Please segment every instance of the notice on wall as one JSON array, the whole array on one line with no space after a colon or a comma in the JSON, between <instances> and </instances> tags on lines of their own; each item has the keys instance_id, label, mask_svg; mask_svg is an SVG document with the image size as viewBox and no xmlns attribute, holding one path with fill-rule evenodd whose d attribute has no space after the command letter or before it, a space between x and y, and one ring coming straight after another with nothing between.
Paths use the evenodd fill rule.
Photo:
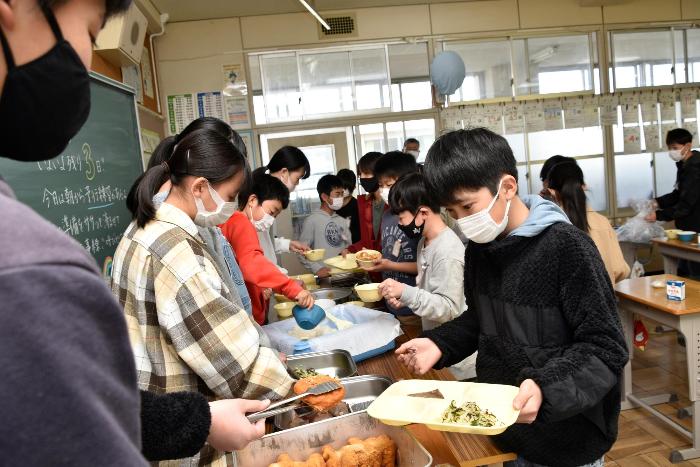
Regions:
<instances>
[{"instance_id":1,"label":"notice on wall","mask_svg":"<svg viewBox=\"0 0 700 467\"><path fill-rule=\"evenodd\" d=\"M665 122L672 121L677 121L676 106L677 97L675 90L661 90L658 95L660 114L661 120Z\"/></svg>"},{"instance_id":2,"label":"notice on wall","mask_svg":"<svg viewBox=\"0 0 700 467\"><path fill-rule=\"evenodd\" d=\"M154 88L154 82L149 48L143 47L142 55L140 64L142 76L143 84L143 91L145 95L152 99L153 99L155 95Z\"/></svg>"},{"instance_id":3,"label":"notice on wall","mask_svg":"<svg viewBox=\"0 0 700 467\"><path fill-rule=\"evenodd\" d=\"M449 130L457 130L463 128L462 116L459 108L455 107L450 107L442 109L440 112L442 125L442 129Z\"/></svg>"},{"instance_id":4,"label":"notice on wall","mask_svg":"<svg viewBox=\"0 0 700 467\"><path fill-rule=\"evenodd\" d=\"M600 116L601 125L612 125L618 123L618 112L619 96L615 94L608 94L599 96Z\"/></svg>"},{"instance_id":5,"label":"notice on wall","mask_svg":"<svg viewBox=\"0 0 700 467\"><path fill-rule=\"evenodd\" d=\"M633 126L623 127L624 147L624 152L627 154L637 154L641 152L640 128L637 125Z\"/></svg>"},{"instance_id":6,"label":"notice on wall","mask_svg":"<svg viewBox=\"0 0 700 467\"><path fill-rule=\"evenodd\" d=\"M136 93L137 102L143 104L143 91L142 87L140 67L138 66L129 66L127 67L121 67L122 77L123 83L130 87L134 89Z\"/></svg>"},{"instance_id":7,"label":"notice on wall","mask_svg":"<svg viewBox=\"0 0 700 467\"><path fill-rule=\"evenodd\" d=\"M697 119L697 89L683 89L680 93L679 100L680 98L681 115L682 120L690 119Z\"/></svg>"},{"instance_id":8,"label":"notice on wall","mask_svg":"<svg viewBox=\"0 0 700 467\"><path fill-rule=\"evenodd\" d=\"M213 117L221 120L225 120L224 111L224 103L222 93L217 91L211 92L203 92L197 93L197 105L198 117Z\"/></svg>"},{"instance_id":9,"label":"notice on wall","mask_svg":"<svg viewBox=\"0 0 700 467\"><path fill-rule=\"evenodd\" d=\"M549 99L544 102L543 107L545 126L545 130L556 130L563 129L563 125L562 116L563 114L561 100L557 99Z\"/></svg>"},{"instance_id":10,"label":"notice on wall","mask_svg":"<svg viewBox=\"0 0 700 467\"><path fill-rule=\"evenodd\" d=\"M638 108L639 100L639 96L636 92L622 93L619 98L619 102L621 110L623 124L639 123L639 112Z\"/></svg>"},{"instance_id":11,"label":"notice on wall","mask_svg":"<svg viewBox=\"0 0 700 467\"><path fill-rule=\"evenodd\" d=\"M660 128L658 124L656 122L652 123L643 125L645 143L646 151L657 151L661 149Z\"/></svg>"},{"instance_id":12,"label":"notice on wall","mask_svg":"<svg viewBox=\"0 0 700 467\"><path fill-rule=\"evenodd\" d=\"M141 128L140 131L141 136L142 156L144 168L148 167L147 166L151 156L155 150L161 139L159 134L153 131L147 129Z\"/></svg>"},{"instance_id":13,"label":"notice on wall","mask_svg":"<svg viewBox=\"0 0 700 467\"><path fill-rule=\"evenodd\" d=\"M516 102L512 103L509 103L503 106L503 111L505 134L516 134L523 133L524 129L523 115L524 116L523 108L520 103Z\"/></svg>"},{"instance_id":14,"label":"notice on wall","mask_svg":"<svg viewBox=\"0 0 700 467\"><path fill-rule=\"evenodd\" d=\"M222 66L222 72L223 82L222 91L225 96L247 96L247 85L241 64L228 64Z\"/></svg>"},{"instance_id":15,"label":"notice on wall","mask_svg":"<svg viewBox=\"0 0 700 467\"><path fill-rule=\"evenodd\" d=\"M526 131L531 132L537 132L546 130L545 129L544 108L542 100L537 100L533 101L526 101L524 107L524 111Z\"/></svg>"},{"instance_id":16,"label":"notice on wall","mask_svg":"<svg viewBox=\"0 0 700 467\"><path fill-rule=\"evenodd\" d=\"M598 96L594 95L589 96L584 96L582 106L583 106L582 113L582 125L585 127L599 126L600 124L599 111Z\"/></svg>"},{"instance_id":17,"label":"notice on wall","mask_svg":"<svg viewBox=\"0 0 700 467\"><path fill-rule=\"evenodd\" d=\"M641 107L642 122L646 123L649 122L658 122L658 97L656 91L650 90L652 91L644 91L640 93L639 97L640 109Z\"/></svg>"},{"instance_id":18,"label":"notice on wall","mask_svg":"<svg viewBox=\"0 0 700 467\"><path fill-rule=\"evenodd\" d=\"M177 134L183 130L186 126L196 118L194 98L192 94L181 94L177 95L171 95L167 96L169 127L170 133L173 135Z\"/></svg>"},{"instance_id":19,"label":"notice on wall","mask_svg":"<svg viewBox=\"0 0 700 467\"><path fill-rule=\"evenodd\" d=\"M683 126L684 128L692 134L693 138L692 143L692 147L696 146L698 142L698 126L697 121L692 121L694 122L685 122Z\"/></svg>"},{"instance_id":20,"label":"notice on wall","mask_svg":"<svg viewBox=\"0 0 700 467\"><path fill-rule=\"evenodd\" d=\"M248 102L246 97L238 97L224 96L224 102L226 114L226 121L234 128L245 128L250 127L250 122L248 110Z\"/></svg>"},{"instance_id":21,"label":"notice on wall","mask_svg":"<svg viewBox=\"0 0 700 467\"><path fill-rule=\"evenodd\" d=\"M247 152L247 159L252 170L256 169L258 165L253 134L251 130L247 130L238 132L242 139L246 148Z\"/></svg>"}]
</instances>

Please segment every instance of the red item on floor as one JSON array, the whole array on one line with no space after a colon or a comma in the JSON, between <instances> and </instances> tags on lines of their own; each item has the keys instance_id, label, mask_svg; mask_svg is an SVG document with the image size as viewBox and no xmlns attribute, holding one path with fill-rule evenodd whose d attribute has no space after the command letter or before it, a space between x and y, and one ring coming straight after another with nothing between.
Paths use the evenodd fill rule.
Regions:
<instances>
[{"instance_id":1,"label":"red item on floor","mask_svg":"<svg viewBox=\"0 0 700 467\"><path fill-rule=\"evenodd\" d=\"M649 334L645 326L641 320L635 320L634 325L634 346L643 351L644 351L649 338Z\"/></svg>"}]
</instances>

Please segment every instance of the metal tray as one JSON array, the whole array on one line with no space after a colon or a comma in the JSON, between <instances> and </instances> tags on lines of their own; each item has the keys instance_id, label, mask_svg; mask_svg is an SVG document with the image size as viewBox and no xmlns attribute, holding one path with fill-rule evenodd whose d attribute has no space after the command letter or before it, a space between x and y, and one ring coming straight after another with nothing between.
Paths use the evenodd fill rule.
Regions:
<instances>
[{"instance_id":1,"label":"metal tray","mask_svg":"<svg viewBox=\"0 0 700 467\"><path fill-rule=\"evenodd\" d=\"M357 367L351 355L348 351L341 349L327 351L313 352L287 356L287 366L290 371L296 368L310 369L311 368L315 369L318 373L337 378L346 378L355 375L357 371Z\"/></svg>"},{"instance_id":2,"label":"metal tray","mask_svg":"<svg viewBox=\"0 0 700 467\"><path fill-rule=\"evenodd\" d=\"M403 428L385 425L371 418L364 411L331 419L321 422L267 435L251 443L244 449L234 453L238 466L253 467L266 467L275 462L280 454L287 453L295 460L304 461L313 453L320 452L323 446L330 445L337 449L347 444L347 438L354 437L364 439L382 434L389 435L398 447L397 467L428 467L432 465L432 457L411 433Z\"/></svg>"},{"instance_id":3,"label":"metal tray","mask_svg":"<svg viewBox=\"0 0 700 467\"><path fill-rule=\"evenodd\" d=\"M334 301L337 303L342 303L343 301L347 301L352 294L353 293L352 289L342 288L323 288L319 289L310 291L311 294L316 300L321 299L329 299Z\"/></svg>"},{"instance_id":4,"label":"metal tray","mask_svg":"<svg viewBox=\"0 0 700 467\"><path fill-rule=\"evenodd\" d=\"M346 393L343 401L347 404L350 413L365 411L369 405L373 401L389 387L393 384L392 380L382 376L367 375L341 379L341 382L345 389ZM286 430L291 428L295 419L311 414L314 411L310 407L302 406L297 409L275 416L274 420L274 424L277 430ZM325 421L324 420L304 424L307 426Z\"/></svg>"}]
</instances>

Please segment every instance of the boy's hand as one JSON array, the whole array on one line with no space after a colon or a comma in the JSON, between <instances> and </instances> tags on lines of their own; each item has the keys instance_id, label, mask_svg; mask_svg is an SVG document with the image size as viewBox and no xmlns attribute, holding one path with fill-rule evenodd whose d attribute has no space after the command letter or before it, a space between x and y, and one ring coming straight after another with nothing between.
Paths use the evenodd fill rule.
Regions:
<instances>
[{"instance_id":1,"label":"boy's hand","mask_svg":"<svg viewBox=\"0 0 700 467\"><path fill-rule=\"evenodd\" d=\"M413 373L419 375L423 375L432 368L439 361L442 356L442 352L433 341L427 338L417 338L409 341L400 346L395 352L399 361L403 364Z\"/></svg>"},{"instance_id":2,"label":"boy's hand","mask_svg":"<svg viewBox=\"0 0 700 467\"><path fill-rule=\"evenodd\" d=\"M314 298L308 290L302 290L296 297L295 299L299 305L305 308L309 308L313 307L314 303Z\"/></svg>"},{"instance_id":3,"label":"boy's hand","mask_svg":"<svg viewBox=\"0 0 700 467\"><path fill-rule=\"evenodd\" d=\"M221 451L232 451L242 449L250 442L261 437L265 434L265 420L261 420L253 424L247 420L246 414L263 410L271 403L268 399L263 401L239 399L224 399L209 403L211 415L211 426L207 441L214 448Z\"/></svg>"},{"instance_id":4,"label":"boy's hand","mask_svg":"<svg viewBox=\"0 0 700 467\"><path fill-rule=\"evenodd\" d=\"M331 273L331 272L330 268L326 267L323 267L316 272L317 277L321 279L325 278L330 277Z\"/></svg>"},{"instance_id":5,"label":"boy's hand","mask_svg":"<svg viewBox=\"0 0 700 467\"><path fill-rule=\"evenodd\" d=\"M343 249L341 253L342 257L345 258L349 253L350 255L350 253L349 249L345 248L347 249Z\"/></svg>"},{"instance_id":6,"label":"boy's hand","mask_svg":"<svg viewBox=\"0 0 700 467\"><path fill-rule=\"evenodd\" d=\"M403 308L405 305L399 300L394 298L390 298L386 300L386 303L391 307L395 309Z\"/></svg>"},{"instance_id":7,"label":"boy's hand","mask_svg":"<svg viewBox=\"0 0 700 467\"><path fill-rule=\"evenodd\" d=\"M525 423L529 424L535 421L542 403L542 393L540 387L531 379L525 379L520 386L520 389L513 402L513 408L520 411L519 416L516 423Z\"/></svg>"},{"instance_id":8,"label":"boy's hand","mask_svg":"<svg viewBox=\"0 0 700 467\"><path fill-rule=\"evenodd\" d=\"M263 295L265 300L270 300L273 294L273 290L270 288L265 288L263 291Z\"/></svg>"},{"instance_id":9,"label":"boy's hand","mask_svg":"<svg viewBox=\"0 0 700 467\"><path fill-rule=\"evenodd\" d=\"M387 271L391 270L391 265L394 262L384 258L374 260L374 266L370 267L361 268L368 272L380 272Z\"/></svg>"},{"instance_id":10,"label":"boy's hand","mask_svg":"<svg viewBox=\"0 0 700 467\"><path fill-rule=\"evenodd\" d=\"M307 251L311 250L311 248L306 244L302 242L296 241L291 241L290 244L290 250L291 252L303 254Z\"/></svg>"},{"instance_id":11,"label":"boy's hand","mask_svg":"<svg viewBox=\"0 0 700 467\"><path fill-rule=\"evenodd\" d=\"M378 286L380 292L385 299L400 299L405 288L405 284L404 284L392 279L387 279Z\"/></svg>"}]
</instances>

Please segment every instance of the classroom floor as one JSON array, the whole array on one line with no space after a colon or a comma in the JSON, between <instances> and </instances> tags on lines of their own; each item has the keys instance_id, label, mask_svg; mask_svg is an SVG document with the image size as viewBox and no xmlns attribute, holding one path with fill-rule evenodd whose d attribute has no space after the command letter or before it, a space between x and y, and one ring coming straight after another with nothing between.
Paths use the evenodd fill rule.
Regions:
<instances>
[{"instance_id":1,"label":"classroom floor","mask_svg":"<svg viewBox=\"0 0 700 467\"><path fill-rule=\"evenodd\" d=\"M678 394L679 402L660 405L656 407L692 431L691 418L679 420L676 415L678 409L689 406L685 349L677 343L677 333L673 331L660 333L655 332L656 322L645 321L650 337L645 351L635 350L632 366L634 391L635 395L644 396L672 392ZM619 421L619 433L618 440L606 457L606 466L634 467L657 466L700 466L700 459L676 464L669 463L670 453L673 449L691 446L687 439L641 408L622 411Z\"/></svg>"}]
</instances>

